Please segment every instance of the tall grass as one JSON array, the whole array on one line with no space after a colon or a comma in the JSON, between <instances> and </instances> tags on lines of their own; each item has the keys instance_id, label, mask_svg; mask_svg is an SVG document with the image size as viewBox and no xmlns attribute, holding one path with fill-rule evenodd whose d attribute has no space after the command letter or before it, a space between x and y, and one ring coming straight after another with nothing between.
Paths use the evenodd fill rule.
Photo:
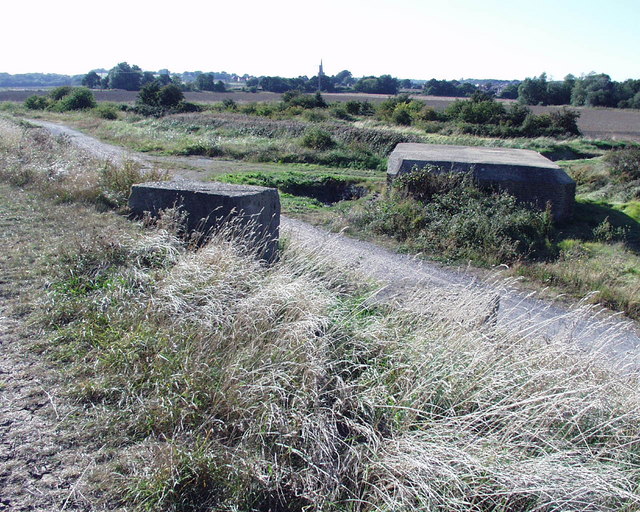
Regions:
<instances>
[{"instance_id":1,"label":"tall grass","mask_svg":"<svg viewBox=\"0 0 640 512\"><path fill-rule=\"evenodd\" d=\"M221 236L196 252L184 248L170 233L161 230L135 241L119 240L119 251L104 251L103 242L82 247L83 262L67 257L59 275L59 284L108 267L109 283L73 292L61 285L53 286L48 305L55 332L51 346L78 381L74 394L110 432L131 446L119 462L118 493L143 510L406 510L421 509L472 510L615 510L638 507L640 407L637 381L609 369L598 353L585 353L570 341L542 339L514 328L462 323L445 313L452 308L477 317L476 304L465 296L441 298L427 292L411 297L400 308L371 301L372 287L354 284L347 270L325 264L321 252L288 243L277 265L262 267L244 246Z\"/></svg>"},{"instance_id":2,"label":"tall grass","mask_svg":"<svg viewBox=\"0 0 640 512\"><path fill-rule=\"evenodd\" d=\"M506 326L464 321L485 316L488 300L470 300L464 289L445 297L424 290L396 305L375 300L376 287L324 258L332 246L308 248L285 242L280 261L268 267L259 263L248 244L221 233L200 249L188 246L168 228L177 222L170 216L139 237L116 230L88 230L80 221L64 228L74 232L46 263L48 288L38 307L39 320L50 336L42 351L59 362L70 387L70 397L86 407L81 422L109 447L115 458L109 471L92 477L111 505L140 510L354 510L633 510L640 507L640 405L637 379L610 368L601 353L579 349L580 340L544 339L514 323ZM14 142L20 144L22 133L17 129Z\"/></svg>"},{"instance_id":3,"label":"tall grass","mask_svg":"<svg viewBox=\"0 0 640 512\"><path fill-rule=\"evenodd\" d=\"M102 207L119 208L125 207L132 184L148 181L168 180L168 173L157 169L144 169L140 163L133 161L115 162L102 160L72 145L68 137L51 135L47 130L22 122L16 122L0 117L0 180L22 187L31 187L60 202L78 201L98 205Z\"/></svg>"}]
</instances>

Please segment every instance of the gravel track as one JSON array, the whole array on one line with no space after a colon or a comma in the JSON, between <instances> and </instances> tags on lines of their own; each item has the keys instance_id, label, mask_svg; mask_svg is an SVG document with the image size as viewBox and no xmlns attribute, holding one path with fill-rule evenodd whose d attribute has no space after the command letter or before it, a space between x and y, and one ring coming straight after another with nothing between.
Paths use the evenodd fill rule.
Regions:
<instances>
[{"instance_id":1,"label":"gravel track","mask_svg":"<svg viewBox=\"0 0 640 512\"><path fill-rule=\"evenodd\" d=\"M283 234L306 244L315 249L323 246L326 258L379 282L384 289L379 294L380 300L393 300L401 302L412 294L427 290L431 293L437 293L440 299L465 295L476 296L475 307L480 309L473 321L490 319L510 329L516 329L525 334L536 334L548 337L578 340L585 349L602 351L614 357L616 364L624 364L625 368L640 368L640 331L637 324L605 311L591 307L568 306L564 303L540 299L527 292L520 290L515 282L503 279L499 275L476 271L457 271L412 257L395 253L374 244L357 240L338 234L332 234L303 222L283 216L281 225ZM172 162L184 167L185 162L189 162L191 169L171 171L176 179L205 180L216 161L200 158L155 157L144 154L130 152L122 148L107 144L65 126L43 121L32 121L56 134L69 137L72 143L96 156L115 160L132 159L147 165L161 164L170 167ZM499 308L496 317L492 315L497 295L499 298ZM607 340L607 345L603 346L602 340ZM460 313L462 319L466 313Z\"/></svg>"}]
</instances>

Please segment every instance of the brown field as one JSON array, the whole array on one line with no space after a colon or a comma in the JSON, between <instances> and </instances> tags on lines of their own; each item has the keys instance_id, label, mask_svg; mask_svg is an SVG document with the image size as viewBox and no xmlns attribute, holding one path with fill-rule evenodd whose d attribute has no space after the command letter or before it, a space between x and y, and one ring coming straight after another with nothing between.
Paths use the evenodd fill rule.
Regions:
<instances>
[{"instance_id":1,"label":"brown field","mask_svg":"<svg viewBox=\"0 0 640 512\"><path fill-rule=\"evenodd\" d=\"M640 141L640 110L573 107L581 113L578 124L583 135L590 138ZM232 99L238 103L261 102L272 102L279 101L281 94L266 92L254 93L239 91L225 93L205 92L190 92L184 93L187 101L199 103L211 103L220 102L226 99ZM135 103L137 93L123 90L95 90L94 94L98 102ZM357 93L326 93L322 95L330 102L356 100L366 100L377 103L386 99L389 95L380 95ZM49 90L0 90L0 102L22 102L28 97L35 94L46 95ZM437 110L442 110L457 98L414 95L413 97L422 101ZM532 111L538 114L561 108L553 106L547 107L533 106Z\"/></svg>"}]
</instances>

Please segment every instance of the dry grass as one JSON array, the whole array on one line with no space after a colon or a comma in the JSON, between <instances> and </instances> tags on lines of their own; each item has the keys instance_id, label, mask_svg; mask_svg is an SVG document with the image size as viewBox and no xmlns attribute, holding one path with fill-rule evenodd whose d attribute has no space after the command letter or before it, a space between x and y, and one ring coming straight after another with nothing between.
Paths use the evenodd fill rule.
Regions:
<instances>
[{"instance_id":1,"label":"dry grass","mask_svg":"<svg viewBox=\"0 0 640 512\"><path fill-rule=\"evenodd\" d=\"M134 183L167 179L167 173L157 169L143 169L140 164L130 161L119 163L102 160L74 146L66 136L53 136L45 129L0 117L0 180L21 187L32 187L58 202L70 202L75 201L111 207L121 208L125 206L131 187Z\"/></svg>"},{"instance_id":2,"label":"dry grass","mask_svg":"<svg viewBox=\"0 0 640 512\"><path fill-rule=\"evenodd\" d=\"M427 293L412 298L413 306L400 309L368 301L375 288L357 284L347 270L325 264L318 247L312 253L290 242L276 265L261 265L243 243L221 235L199 250L189 249L162 225L139 236L121 228L92 234L69 221L60 227L74 234L33 271L46 273L50 286L33 314L51 333L46 353L58 360L70 384L70 398L85 406L84 425L117 452L117 462L93 482L103 490L103 507L132 507L139 510L361 510L634 510L640 508L640 398L637 379L611 370L598 352L586 353L568 339L544 339L517 326L468 325L444 314L449 308L479 316L467 298L441 300Z\"/></svg>"}]
</instances>

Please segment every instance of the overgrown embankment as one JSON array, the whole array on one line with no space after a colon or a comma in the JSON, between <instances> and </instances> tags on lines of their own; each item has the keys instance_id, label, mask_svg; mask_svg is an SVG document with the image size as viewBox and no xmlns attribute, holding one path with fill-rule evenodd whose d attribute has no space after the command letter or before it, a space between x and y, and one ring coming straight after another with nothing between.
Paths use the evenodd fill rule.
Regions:
<instances>
[{"instance_id":1,"label":"overgrown embankment","mask_svg":"<svg viewBox=\"0 0 640 512\"><path fill-rule=\"evenodd\" d=\"M354 284L346 270L327 266L318 257L290 244L271 268L258 263L241 241L221 237L197 251L175 235L175 218L167 216L158 225L138 233L113 222L111 213L103 215L110 230L88 231L82 221L59 226L70 234L46 262L32 261L32 271L47 277L43 297L30 303L27 318L47 333L40 350L68 381L67 398L84 408L85 413L69 419L101 439L110 455L91 476L94 505L149 510L406 510L418 508L455 510L632 509L640 506L640 402L636 380L611 372L599 358L558 340L543 339L488 324L472 325L451 320L449 310L464 311L469 303L441 303L428 293L411 298L417 307L397 309L369 302L370 287ZM2 138L2 159L13 164L7 177L30 176L22 185L37 195L48 190L48 168L32 164L51 158L50 140L33 141L34 131L4 128L13 138ZM77 166L60 143L55 152L56 163L100 184L91 167ZM80 200L90 208L104 201L82 193L63 196L66 201ZM55 204L59 194L42 195L42 205ZM28 207L14 222L32 222ZM34 221L32 236L47 236ZM0 190L8 197L15 190L4 185ZM31 149L21 155L12 143Z\"/></svg>"}]
</instances>

